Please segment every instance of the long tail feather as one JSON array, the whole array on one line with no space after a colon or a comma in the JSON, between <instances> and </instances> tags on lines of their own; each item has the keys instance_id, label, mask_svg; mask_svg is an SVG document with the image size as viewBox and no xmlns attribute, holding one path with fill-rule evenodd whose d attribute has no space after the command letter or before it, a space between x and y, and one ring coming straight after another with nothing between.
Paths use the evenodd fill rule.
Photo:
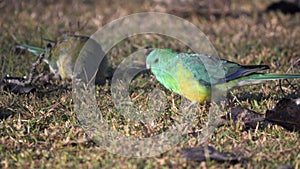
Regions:
<instances>
[{"instance_id":1,"label":"long tail feather","mask_svg":"<svg viewBox=\"0 0 300 169\"><path fill-rule=\"evenodd\" d=\"M239 86L254 84L262 83L262 82L270 80L287 79L289 79L300 78L300 74L275 74L269 73L271 74L254 74L247 76L244 77L239 80L237 84Z\"/></svg>"},{"instance_id":2,"label":"long tail feather","mask_svg":"<svg viewBox=\"0 0 300 169\"><path fill-rule=\"evenodd\" d=\"M300 74L271 74L255 73L257 74L252 74L247 76L241 77L239 78L228 82L215 85L215 87L216 89L226 91L234 87L239 86L249 85L262 83L269 80L288 79L295 79L300 78Z\"/></svg>"},{"instance_id":3,"label":"long tail feather","mask_svg":"<svg viewBox=\"0 0 300 169\"><path fill-rule=\"evenodd\" d=\"M285 79L298 78L300 78L300 74L283 74L267 73L269 74L265 73L267 74L254 74L247 77L250 79L255 79L253 80L257 79L268 80Z\"/></svg>"},{"instance_id":4,"label":"long tail feather","mask_svg":"<svg viewBox=\"0 0 300 169\"><path fill-rule=\"evenodd\" d=\"M226 81L230 81L240 77L246 76L251 74L255 74L255 72L263 70L269 69L269 66L267 65L244 65L242 66L234 73L226 77Z\"/></svg>"},{"instance_id":5,"label":"long tail feather","mask_svg":"<svg viewBox=\"0 0 300 169\"><path fill-rule=\"evenodd\" d=\"M18 44L20 45L16 45L16 49L17 48L29 51L30 52L37 56L38 56L46 51L42 48L37 47L24 44Z\"/></svg>"}]
</instances>

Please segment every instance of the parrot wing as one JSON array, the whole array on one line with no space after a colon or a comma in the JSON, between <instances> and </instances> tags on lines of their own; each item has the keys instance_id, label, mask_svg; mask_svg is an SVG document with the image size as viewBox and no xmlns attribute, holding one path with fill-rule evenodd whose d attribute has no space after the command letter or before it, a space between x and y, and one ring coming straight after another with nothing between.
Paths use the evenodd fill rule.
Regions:
<instances>
[{"instance_id":1,"label":"parrot wing","mask_svg":"<svg viewBox=\"0 0 300 169\"><path fill-rule=\"evenodd\" d=\"M223 80L225 83L225 74L224 70L222 66L222 61L218 58L207 55L201 54L197 54L181 53L177 55L179 56L184 64L185 68L192 72L194 76L200 83L204 85L209 86L213 84L221 83Z\"/></svg>"},{"instance_id":2,"label":"parrot wing","mask_svg":"<svg viewBox=\"0 0 300 169\"><path fill-rule=\"evenodd\" d=\"M197 80L202 84L205 85L211 85L223 83L256 73L257 71L269 69L269 66L265 65L241 65L224 59L220 59L216 57L211 56L202 54L196 54L180 53L178 55L184 64L185 68L192 72Z\"/></svg>"},{"instance_id":3,"label":"parrot wing","mask_svg":"<svg viewBox=\"0 0 300 169\"><path fill-rule=\"evenodd\" d=\"M241 77L246 76L253 74L254 74L258 71L269 69L269 66L267 65L241 65L237 63L232 62L227 60L222 59L221 62L222 62L222 66L224 69L226 76L226 82L237 79Z\"/></svg>"}]
</instances>

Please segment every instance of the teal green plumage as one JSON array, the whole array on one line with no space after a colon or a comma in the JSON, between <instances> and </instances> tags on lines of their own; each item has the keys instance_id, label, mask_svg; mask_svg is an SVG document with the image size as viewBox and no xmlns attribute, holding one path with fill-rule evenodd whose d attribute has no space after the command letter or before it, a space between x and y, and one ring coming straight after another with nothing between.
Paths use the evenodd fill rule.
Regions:
<instances>
[{"instance_id":1,"label":"teal green plumage","mask_svg":"<svg viewBox=\"0 0 300 169\"><path fill-rule=\"evenodd\" d=\"M201 102L210 98L212 88L225 91L235 86L240 86L260 83L269 80L292 78L300 78L300 74L270 74L258 73L256 72L270 68L266 65L252 65L246 66L242 65L222 59L220 59L206 55L189 53L178 53L170 49L154 49L148 53L146 61L147 66L155 76L160 83L170 90L176 93L184 96L192 101Z\"/></svg>"},{"instance_id":2,"label":"teal green plumage","mask_svg":"<svg viewBox=\"0 0 300 169\"><path fill-rule=\"evenodd\" d=\"M17 45L16 47L21 49L25 49L37 56L38 56L46 51L45 50L45 49L37 47L24 44L20 45Z\"/></svg>"}]
</instances>

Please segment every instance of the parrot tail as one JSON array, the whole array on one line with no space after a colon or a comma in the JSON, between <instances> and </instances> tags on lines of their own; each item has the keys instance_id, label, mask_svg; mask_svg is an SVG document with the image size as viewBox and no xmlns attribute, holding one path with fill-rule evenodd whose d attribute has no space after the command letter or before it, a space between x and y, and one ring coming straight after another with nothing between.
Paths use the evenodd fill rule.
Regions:
<instances>
[{"instance_id":1,"label":"parrot tail","mask_svg":"<svg viewBox=\"0 0 300 169\"><path fill-rule=\"evenodd\" d=\"M16 48L29 51L30 52L37 56L38 56L46 51L42 48L37 47L24 44L18 44L20 45L16 45Z\"/></svg>"},{"instance_id":2,"label":"parrot tail","mask_svg":"<svg viewBox=\"0 0 300 169\"><path fill-rule=\"evenodd\" d=\"M241 86L255 84L262 83L269 80L289 79L300 78L300 74L278 74L268 73L270 74L256 73L258 74L254 74L247 76L246 76L242 78L238 81L237 86Z\"/></svg>"}]
</instances>

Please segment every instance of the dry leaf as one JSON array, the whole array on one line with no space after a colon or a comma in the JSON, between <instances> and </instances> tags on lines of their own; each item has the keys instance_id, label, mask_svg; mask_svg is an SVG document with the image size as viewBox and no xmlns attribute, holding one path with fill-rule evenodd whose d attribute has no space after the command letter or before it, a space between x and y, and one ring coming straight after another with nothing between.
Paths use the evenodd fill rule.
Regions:
<instances>
[{"instance_id":1,"label":"dry leaf","mask_svg":"<svg viewBox=\"0 0 300 169\"><path fill-rule=\"evenodd\" d=\"M291 131L296 130L296 131L300 131L300 98L296 99L289 99L285 98L281 100L280 100L272 110L267 110L266 115L266 120L267 120L275 124L277 124Z\"/></svg>"},{"instance_id":2,"label":"dry leaf","mask_svg":"<svg viewBox=\"0 0 300 169\"><path fill-rule=\"evenodd\" d=\"M231 109L227 115L222 117L222 119L230 119L233 124L239 123L243 126L247 128L256 128L257 124L263 121L264 120L264 116L261 114L259 114L249 109L241 107L242 106L236 106L238 107L231 108Z\"/></svg>"},{"instance_id":3,"label":"dry leaf","mask_svg":"<svg viewBox=\"0 0 300 169\"><path fill-rule=\"evenodd\" d=\"M184 148L181 150L184 158L185 158L188 160L197 161L199 162L209 160L214 160L220 162L226 162L224 161L235 163L241 160L242 159L232 154L229 154L221 152L210 146L199 146L201 147L189 148Z\"/></svg>"}]
</instances>

